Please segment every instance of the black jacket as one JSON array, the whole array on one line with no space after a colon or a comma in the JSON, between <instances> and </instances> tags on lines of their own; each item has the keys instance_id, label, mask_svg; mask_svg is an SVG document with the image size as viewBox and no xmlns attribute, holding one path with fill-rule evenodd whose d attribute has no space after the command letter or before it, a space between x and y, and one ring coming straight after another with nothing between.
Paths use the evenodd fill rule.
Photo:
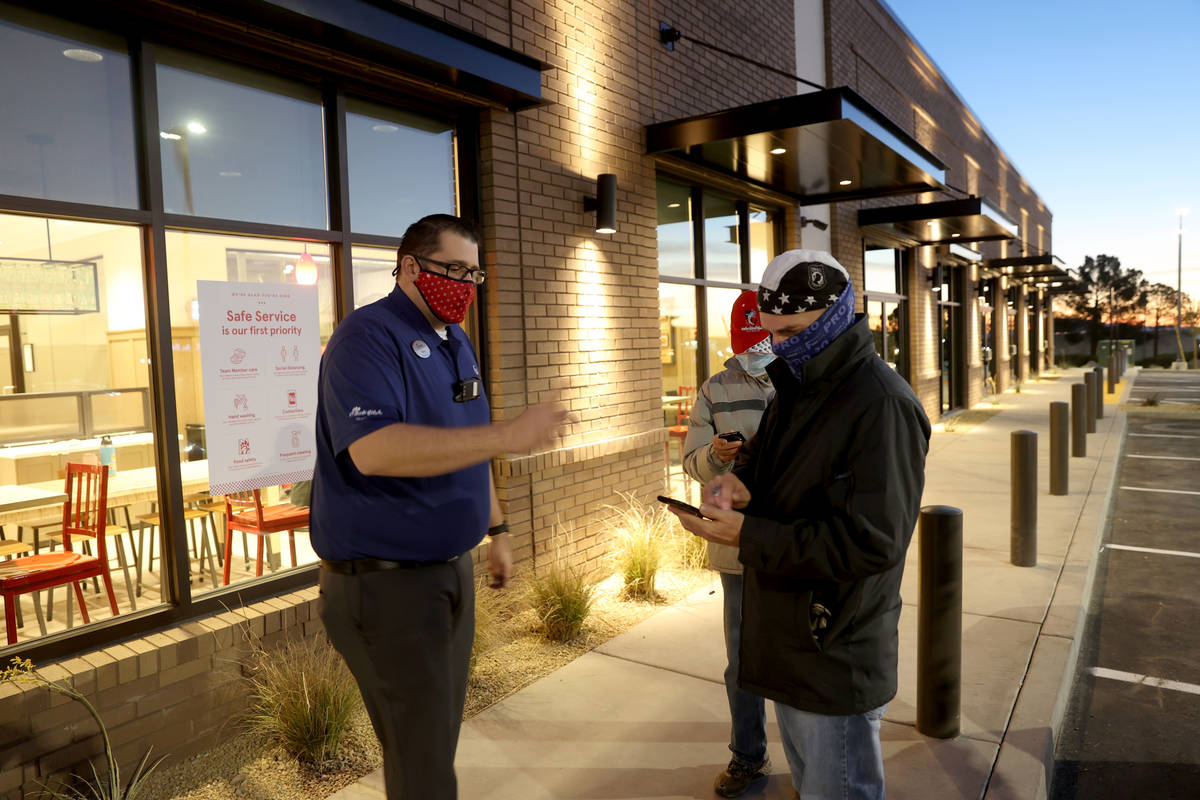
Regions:
<instances>
[{"instance_id":1,"label":"black jacket","mask_svg":"<svg viewBox=\"0 0 1200 800\"><path fill-rule=\"evenodd\" d=\"M886 703L896 695L900 586L906 551L919 514L930 428L925 412L908 384L877 356L865 316L803 367L803 380L798 382L781 359L768 368L777 393L754 440L747 447L748 462L735 470L752 495L741 532L739 558L745 566L739 684L747 690L808 712L837 715L861 713Z\"/></svg>"}]
</instances>

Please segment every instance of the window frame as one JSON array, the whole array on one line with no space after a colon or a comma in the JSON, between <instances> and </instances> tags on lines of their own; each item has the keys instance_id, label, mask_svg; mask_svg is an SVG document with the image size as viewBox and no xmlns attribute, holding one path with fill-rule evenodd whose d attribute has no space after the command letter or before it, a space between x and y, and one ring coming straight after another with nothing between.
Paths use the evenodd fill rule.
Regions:
<instances>
[{"instance_id":1,"label":"window frame","mask_svg":"<svg viewBox=\"0 0 1200 800\"><path fill-rule=\"evenodd\" d=\"M658 274L659 283L694 286L697 331L696 374L697 386L714 374L708 356L708 319L709 313L706 289L754 290L757 286L750 279L751 267L750 210L762 210L773 214L773 248L776 253L781 252L784 242L784 208L747 193L740 193L728 186L708 184L694 178L660 170L656 174L656 194L659 180L686 186L690 189L692 236L692 278ZM734 199L738 220L739 282L707 279L707 254L705 236L704 202L706 191Z\"/></svg>"},{"instance_id":2,"label":"window frame","mask_svg":"<svg viewBox=\"0 0 1200 800\"><path fill-rule=\"evenodd\" d=\"M180 441L170 433L178 429L165 234L169 230L307 241L329 245L333 279L335 328L354 308L351 248L360 245L397 249L402 236L357 233L351 225L346 147L346 98L355 97L436 118L452 126L458 213L482 221L480 195L480 107L464 99L454 104L409 82L370 86L352 75L333 72L337 65L315 66L288 52L235 46L211 35L164 25L149 32L137 22L115 21L88 12L68 21L128 40L134 112L135 175L140 207L128 208L0 194L0 211L12 214L137 225L142 239L142 271L146 318L147 355L155 366L149 376L150 423L153 431L159 507L168 510L162 521L162 605L3 647L5 657L19 655L40 661L55 659L224 610L229 607L313 585L318 567L314 563L193 596L188 579L187 529L183 517ZM223 60L319 88L323 112L328 228L312 228L165 213L159 134L156 51L160 45ZM474 339L485 385L488 381L488 332L482 317L489 287L480 285L469 326Z\"/></svg>"}]
</instances>

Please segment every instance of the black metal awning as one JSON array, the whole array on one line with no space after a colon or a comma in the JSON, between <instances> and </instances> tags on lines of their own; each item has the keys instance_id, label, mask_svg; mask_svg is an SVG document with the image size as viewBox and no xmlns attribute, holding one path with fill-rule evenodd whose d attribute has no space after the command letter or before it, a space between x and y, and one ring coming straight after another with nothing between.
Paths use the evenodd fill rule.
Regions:
<instances>
[{"instance_id":1,"label":"black metal awning","mask_svg":"<svg viewBox=\"0 0 1200 800\"><path fill-rule=\"evenodd\" d=\"M920 204L912 204L866 209L858 211L859 227L871 227L923 245L999 240L1017 237L1019 226L982 198L970 197L962 199Z\"/></svg>"},{"instance_id":2,"label":"black metal awning","mask_svg":"<svg viewBox=\"0 0 1200 800\"><path fill-rule=\"evenodd\" d=\"M1064 269L1056 265L1057 260L1061 265L1062 261L1051 253L1037 256L1008 257L985 259L981 262L981 266L985 271L985 275L993 277L1006 276L1013 279L1027 281L1065 281L1070 279L1069 273Z\"/></svg>"},{"instance_id":3,"label":"black metal awning","mask_svg":"<svg viewBox=\"0 0 1200 800\"><path fill-rule=\"evenodd\" d=\"M803 205L941 190L945 179L945 165L904 131L848 87L839 87L646 126L647 152L661 158L682 160L793 197Z\"/></svg>"}]
</instances>

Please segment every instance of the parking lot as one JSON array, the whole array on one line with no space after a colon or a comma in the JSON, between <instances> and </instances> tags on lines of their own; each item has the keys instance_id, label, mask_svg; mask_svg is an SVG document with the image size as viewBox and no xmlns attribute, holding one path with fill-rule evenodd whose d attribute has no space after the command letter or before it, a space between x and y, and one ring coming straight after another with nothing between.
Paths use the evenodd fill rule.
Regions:
<instances>
[{"instance_id":1,"label":"parking lot","mask_svg":"<svg viewBox=\"0 0 1200 800\"><path fill-rule=\"evenodd\" d=\"M1130 411L1124 452L1118 470L1111 529L1097 558L1095 582L1071 700L1058 745L1052 798L1200 798L1200 528L1200 413L1169 407L1200 403L1200 374L1143 371L1129 399L1134 403L1158 392L1160 408Z\"/></svg>"}]
</instances>

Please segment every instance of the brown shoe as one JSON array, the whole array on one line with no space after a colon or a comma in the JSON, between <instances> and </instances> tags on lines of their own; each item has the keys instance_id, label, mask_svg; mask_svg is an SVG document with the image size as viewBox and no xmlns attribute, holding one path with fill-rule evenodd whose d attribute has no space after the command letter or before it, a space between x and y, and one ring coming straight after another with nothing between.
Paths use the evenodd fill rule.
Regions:
<instances>
[{"instance_id":1,"label":"brown shoe","mask_svg":"<svg viewBox=\"0 0 1200 800\"><path fill-rule=\"evenodd\" d=\"M714 791L719 797L730 798L737 797L745 792L752 783L769 775L771 766L768 758L764 758L763 762L755 768L747 768L735 759L731 759L728 766L722 773L718 775L714 783Z\"/></svg>"}]
</instances>

